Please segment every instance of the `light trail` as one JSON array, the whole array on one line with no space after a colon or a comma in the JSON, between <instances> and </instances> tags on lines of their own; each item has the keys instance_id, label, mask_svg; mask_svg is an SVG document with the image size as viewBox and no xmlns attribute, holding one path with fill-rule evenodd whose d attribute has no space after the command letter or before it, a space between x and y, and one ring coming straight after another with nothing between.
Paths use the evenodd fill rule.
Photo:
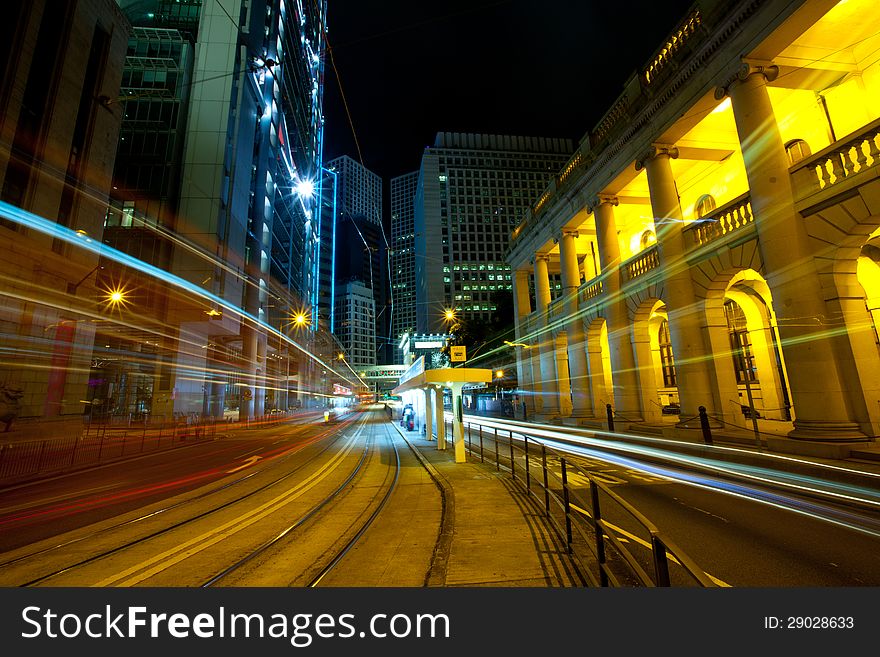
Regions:
<instances>
[{"instance_id":1,"label":"light trail","mask_svg":"<svg viewBox=\"0 0 880 657\"><path fill-rule=\"evenodd\" d=\"M246 320L257 327L290 345L312 360L352 385L357 385L279 330L273 327L228 301L186 280L102 243L97 242L74 231L40 216L0 200L0 215L9 220L77 246L98 256L107 258L151 276L213 303Z\"/></svg>"},{"instance_id":2,"label":"light trail","mask_svg":"<svg viewBox=\"0 0 880 657\"><path fill-rule=\"evenodd\" d=\"M592 438L546 425L521 425L494 419L470 417L470 421L516 433L520 432L546 440L549 446L559 450L617 465L680 483L761 503L880 538L880 520L846 510L759 488L760 484L784 488L795 494L823 496L841 504L861 504L872 510L880 510L880 490L789 472L675 453L665 449L613 442L608 439ZM879 474L776 455L761 455L768 458L841 473L857 474L880 480ZM629 455L663 460L691 470L698 468L709 472L712 476L646 463L627 456L611 453L607 450L624 451ZM754 452L733 448L705 446L710 449L744 453L754 457ZM732 477L746 482L737 483L717 478L721 476ZM669 442L640 436L632 436L641 440Z\"/></svg>"}]
</instances>

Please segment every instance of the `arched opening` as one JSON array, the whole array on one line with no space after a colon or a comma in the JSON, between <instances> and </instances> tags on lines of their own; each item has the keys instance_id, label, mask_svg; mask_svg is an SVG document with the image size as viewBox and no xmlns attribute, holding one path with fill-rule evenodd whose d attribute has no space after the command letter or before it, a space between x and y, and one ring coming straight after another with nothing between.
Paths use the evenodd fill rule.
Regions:
<instances>
[{"instance_id":1,"label":"arched opening","mask_svg":"<svg viewBox=\"0 0 880 657\"><path fill-rule=\"evenodd\" d=\"M633 318L633 348L637 366L643 416L645 420L659 420L673 418L679 414L679 395L667 311L663 301L656 299L648 299L640 305Z\"/></svg>"},{"instance_id":2,"label":"arched opening","mask_svg":"<svg viewBox=\"0 0 880 657\"><path fill-rule=\"evenodd\" d=\"M731 281L725 293L723 305L727 326L730 354L737 385L739 405L742 413L748 419L754 412L757 418L787 422L793 419L791 400L769 287L762 277L752 269L738 273Z\"/></svg>"},{"instance_id":3,"label":"arched opening","mask_svg":"<svg viewBox=\"0 0 880 657\"><path fill-rule=\"evenodd\" d=\"M872 321L872 325L875 344L880 345L880 334L878 334L878 326L880 326L880 236L876 236L862 247L857 263L857 278L865 293L865 304Z\"/></svg>"},{"instance_id":4,"label":"arched opening","mask_svg":"<svg viewBox=\"0 0 880 657\"><path fill-rule=\"evenodd\" d=\"M597 417L605 417L605 404L614 404L611 368L611 359L607 328L607 324L604 318L597 318L590 323L586 331L587 353L587 361L590 385L594 411Z\"/></svg>"}]
</instances>

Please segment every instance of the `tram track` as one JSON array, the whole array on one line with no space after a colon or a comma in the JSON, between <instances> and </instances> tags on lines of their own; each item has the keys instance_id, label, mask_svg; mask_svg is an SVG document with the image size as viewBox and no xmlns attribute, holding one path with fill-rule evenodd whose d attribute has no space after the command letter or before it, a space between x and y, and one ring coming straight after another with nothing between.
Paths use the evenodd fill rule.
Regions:
<instances>
[{"instance_id":1,"label":"tram track","mask_svg":"<svg viewBox=\"0 0 880 657\"><path fill-rule=\"evenodd\" d=\"M278 457L229 481L187 498L123 521L102 527L93 532L44 547L0 562L0 571L38 559L45 559L53 553L66 551L78 544L93 541L98 537L110 534L156 518L164 514L183 509L216 496L237 486L258 478L285 461L293 457L305 448L318 443L332 434L332 430L328 429L309 440L296 446ZM323 456L339 441L338 437L323 445L319 451L292 469L234 498L212 506L205 510L167 525L156 530L62 567L29 579L16 585L24 587L34 586L48 582L75 569L83 567L190 525L235 505L248 501L257 495L283 483L298 475Z\"/></svg>"},{"instance_id":2,"label":"tram track","mask_svg":"<svg viewBox=\"0 0 880 657\"><path fill-rule=\"evenodd\" d=\"M290 586L319 587L347 580L346 556L363 544L383 544L383 534L395 521L377 523L394 495L401 477L400 435L376 413L367 413L354 420L332 440L284 473L260 482L260 478L273 472L271 463L192 496L108 526L0 562L0 571L17 572L15 586ZM217 499L249 481L260 485L227 499ZM129 530L138 525L148 527L148 532L133 536ZM275 467L298 452L292 452L274 460ZM383 524L373 539L369 528ZM428 541L441 541L442 531ZM190 510L186 517L176 517L182 510Z\"/></svg>"},{"instance_id":3,"label":"tram track","mask_svg":"<svg viewBox=\"0 0 880 657\"><path fill-rule=\"evenodd\" d=\"M367 470L376 456L381 460L382 451L376 448L376 435L371 435L364 443L364 448L357 463L339 485L272 537L215 576L203 583L203 587L216 586L222 581L241 571L262 557L265 564L255 566L259 569L263 567L288 546L302 537L297 535L297 530L312 529L311 534L317 534L312 525L326 523L333 525L338 524L339 506L346 504L346 498L363 479L368 476ZM319 561L303 564L302 573L289 573L278 576L288 580L284 584L293 585L299 581L308 580L307 587L316 587L326 575L339 565L346 555L360 540L379 515L395 491L400 472L400 460L397 446L385 427L384 432L393 453L393 466L389 468L377 493L370 495L366 505L354 500L355 515L359 517L369 513L368 517L354 530L348 527L341 532L345 544L338 548L332 545L320 550L321 556ZM385 425L373 424L373 431ZM317 575L307 574L317 569Z\"/></svg>"}]
</instances>

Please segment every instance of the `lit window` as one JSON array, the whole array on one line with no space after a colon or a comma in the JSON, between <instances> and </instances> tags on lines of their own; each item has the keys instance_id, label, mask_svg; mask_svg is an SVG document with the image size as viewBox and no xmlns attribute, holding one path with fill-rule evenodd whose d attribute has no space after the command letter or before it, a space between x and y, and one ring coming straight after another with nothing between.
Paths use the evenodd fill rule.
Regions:
<instances>
[{"instance_id":1,"label":"lit window","mask_svg":"<svg viewBox=\"0 0 880 657\"><path fill-rule=\"evenodd\" d=\"M756 364L752 349L751 339L747 328L745 315L740 306L730 299L724 302L725 314L727 318L732 355L734 360L734 366L738 383L753 382L758 382Z\"/></svg>"},{"instance_id":2,"label":"lit window","mask_svg":"<svg viewBox=\"0 0 880 657\"><path fill-rule=\"evenodd\" d=\"M662 372L664 383L664 387L676 387L676 375L670 335L669 330L668 321L664 319L661 322L658 331L658 338Z\"/></svg>"},{"instance_id":3,"label":"lit window","mask_svg":"<svg viewBox=\"0 0 880 657\"><path fill-rule=\"evenodd\" d=\"M694 206L694 215L696 219L700 219L706 216L716 208L716 203L714 197L708 194L701 195Z\"/></svg>"},{"instance_id":4,"label":"lit window","mask_svg":"<svg viewBox=\"0 0 880 657\"><path fill-rule=\"evenodd\" d=\"M785 144L785 149L788 156L789 162L792 165L802 160L811 155L811 150L807 142L801 139L795 139Z\"/></svg>"}]
</instances>

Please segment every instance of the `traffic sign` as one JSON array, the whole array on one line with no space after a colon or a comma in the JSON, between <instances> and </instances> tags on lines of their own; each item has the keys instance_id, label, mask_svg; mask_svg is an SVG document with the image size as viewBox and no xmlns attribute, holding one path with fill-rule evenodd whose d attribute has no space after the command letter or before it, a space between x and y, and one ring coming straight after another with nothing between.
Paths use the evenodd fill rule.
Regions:
<instances>
[{"instance_id":1,"label":"traffic sign","mask_svg":"<svg viewBox=\"0 0 880 657\"><path fill-rule=\"evenodd\" d=\"M450 351L451 362L466 362L466 346L451 346Z\"/></svg>"}]
</instances>

